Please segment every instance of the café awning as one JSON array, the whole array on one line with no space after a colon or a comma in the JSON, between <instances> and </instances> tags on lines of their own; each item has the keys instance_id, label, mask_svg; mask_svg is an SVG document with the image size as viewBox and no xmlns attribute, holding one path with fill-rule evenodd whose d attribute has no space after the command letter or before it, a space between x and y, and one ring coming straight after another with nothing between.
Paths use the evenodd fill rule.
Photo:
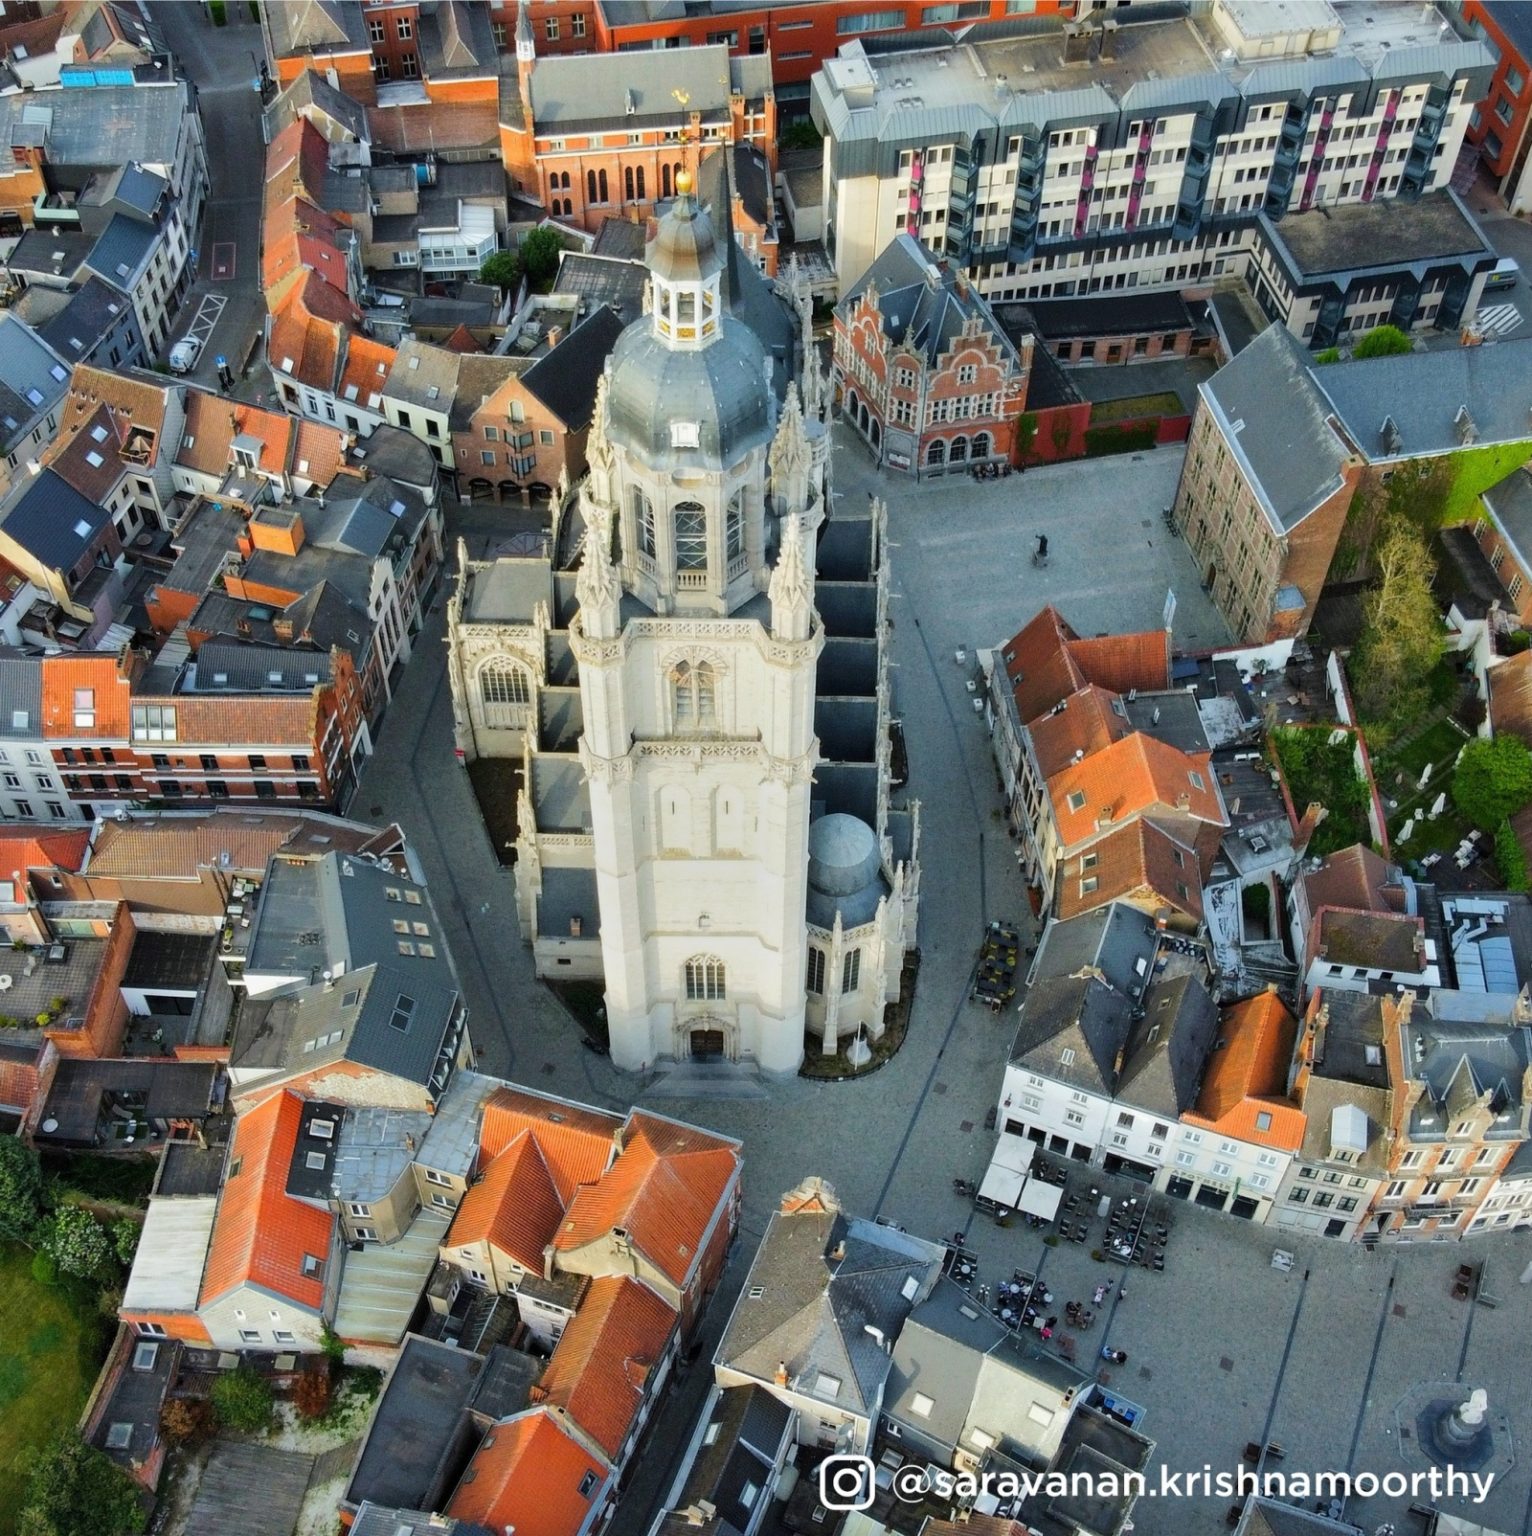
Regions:
<instances>
[{"instance_id":1,"label":"caf\u00e9 awning","mask_svg":"<svg viewBox=\"0 0 1532 1536\"><path fill-rule=\"evenodd\" d=\"M1034 1177L1029 1179L1021 1193L1019 1208L1023 1213L1036 1216L1045 1220L1051 1220L1057 1213L1064 1190L1059 1186L1047 1183Z\"/></svg>"}]
</instances>

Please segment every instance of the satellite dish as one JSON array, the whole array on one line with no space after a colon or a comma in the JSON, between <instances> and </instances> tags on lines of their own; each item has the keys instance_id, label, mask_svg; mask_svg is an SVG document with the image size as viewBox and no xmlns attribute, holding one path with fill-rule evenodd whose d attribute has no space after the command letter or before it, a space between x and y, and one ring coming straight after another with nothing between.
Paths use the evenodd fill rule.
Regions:
<instances>
[{"instance_id":1,"label":"satellite dish","mask_svg":"<svg viewBox=\"0 0 1532 1536\"><path fill-rule=\"evenodd\" d=\"M41 1129L46 1133L51 1134L57 1131L59 1123L55 1117L49 1117L42 1122Z\"/></svg>"}]
</instances>

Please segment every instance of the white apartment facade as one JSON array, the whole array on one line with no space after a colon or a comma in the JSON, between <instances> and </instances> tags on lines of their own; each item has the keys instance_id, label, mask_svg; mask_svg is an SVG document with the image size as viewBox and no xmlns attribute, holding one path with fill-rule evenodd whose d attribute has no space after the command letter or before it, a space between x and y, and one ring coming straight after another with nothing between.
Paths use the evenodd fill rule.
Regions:
<instances>
[{"instance_id":1,"label":"white apartment facade","mask_svg":"<svg viewBox=\"0 0 1532 1536\"><path fill-rule=\"evenodd\" d=\"M1199 18L1088 27L949 49L873 56L849 43L813 79L812 116L825 135L824 200L827 249L841 287L855 280L900 231L964 266L988 298L1025 301L1131 289L1205 284L1242 271L1253 246L1257 215L1420 194L1448 185L1471 111L1490 78L1491 58L1479 41L1461 41L1434 8L1396 8L1385 37L1339 18L1322 32L1262 33L1273 12L1242 0L1216 0Z\"/></svg>"}]
</instances>

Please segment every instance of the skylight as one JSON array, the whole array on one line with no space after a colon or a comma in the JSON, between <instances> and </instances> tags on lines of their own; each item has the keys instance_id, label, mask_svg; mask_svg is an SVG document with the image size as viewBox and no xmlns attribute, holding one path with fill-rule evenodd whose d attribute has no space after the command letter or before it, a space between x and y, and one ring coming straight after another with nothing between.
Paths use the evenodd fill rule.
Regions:
<instances>
[{"instance_id":1,"label":"skylight","mask_svg":"<svg viewBox=\"0 0 1532 1536\"><path fill-rule=\"evenodd\" d=\"M77 537L84 538L88 537L92 531L90 523L84 520L80 520L75 523L73 531Z\"/></svg>"}]
</instances>

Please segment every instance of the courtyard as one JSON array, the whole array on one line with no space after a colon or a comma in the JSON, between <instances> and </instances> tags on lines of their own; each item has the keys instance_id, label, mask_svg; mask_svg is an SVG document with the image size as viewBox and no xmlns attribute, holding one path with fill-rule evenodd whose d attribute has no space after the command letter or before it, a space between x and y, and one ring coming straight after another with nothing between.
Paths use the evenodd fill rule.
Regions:
<instances>
[{"instance_id":1,"label":"courtyard","mask_svg":"<svg viewBox=\"0 0 1532 1536\"><path fill-rule=\"evenodd\" d=\"M1040 1263L1060 1294L1078 1297L1106 1273L1080 1247L1047 1248L1036 1231L998 1228L951 1194L952 1176L979 1177L994 1142L983 1122L997 1095L1016 1017L967 1001L980 932L990 917L1017 921L1035 942L1013 844L1005 829L987 737L953 651L1003 642L1049 600L1081 634L1158 626L1169 587L1176 591L1175 645L1192 651L1227 644L1227 631L1199 587L1188 553L1159 520L1180 474L1180 449L1056 466L990 483L960 479L918 488L874 470L841 432L834 481L845 508L858 508L872 491L888 498L893 555L894 689L910 752L909 796L923 804L921 974L906 1046L881 1071L859 1082L827 1084L795 1079L725 1096L694 1074L630 1079L581 1046L578 1025L533 974L517 933L511 872L496 861L465 772L454 760L440 605L405 677L352 811L400 820L424 863L469 999L471 1033L483 1068L551 1092L622 1110L635 1101L744 1140L746 1164L741 1238L705 1326L710 1352L779 1194L811 1172L827 1176L850 1211L883 1215L930 1238L966 1228L988 1278ZM1518 1383L1523 1310L1515 1280L1532 1254L1532 1239L1363 1253L1185 1208L1164 1273L1130 1270L1129 1294L1093 1333L1129 1353L1114 1385L1148 1409L1144 1425L1167 1467L1236 1469L1240 1447L1265 1429L1288 1449L1286 1466L1387 1471L1401 1466L1394 1407L1410 1386L1434 1376L1485 1387L1518 1436L1532 1434L1532 1412ZM706 1354L673 1390L612 1527L616 1536L646 1533L709 1384ZM1213 1536L1228 1504L1143 1501L1135 1518L1145 1536ZM462 505L448 519L476 556L530 523L526 514ZM1482 1518L1501 1531L1524 1532L1532 1505L1532 1469L1522 1463L1496 1487ZM1494 1311L1451 1301L1450 1275L1461 1258L1489 1253L1502 1305ZM1031 567L1034 533L1050 537L1048 568ZM1276 1246L1298 1253L1291 1274L1270 1267ZM1358 1511L1368 1530L1404 1509Z\"/></svg>"}]
</instances>

